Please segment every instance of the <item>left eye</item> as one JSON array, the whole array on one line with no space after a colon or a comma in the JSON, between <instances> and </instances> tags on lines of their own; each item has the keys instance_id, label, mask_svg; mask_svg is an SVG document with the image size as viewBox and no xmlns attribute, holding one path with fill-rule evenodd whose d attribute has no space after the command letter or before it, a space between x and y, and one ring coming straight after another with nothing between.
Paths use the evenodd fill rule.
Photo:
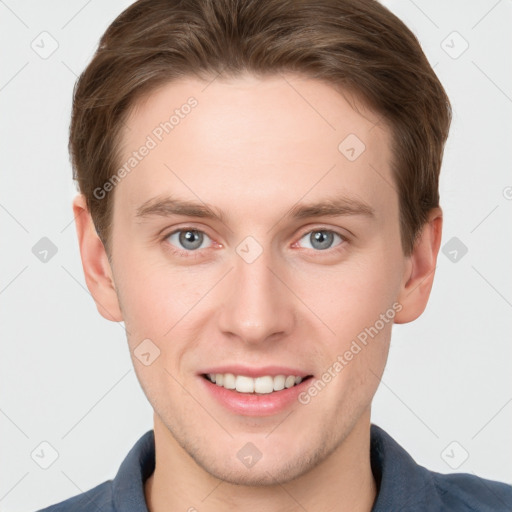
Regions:
<instances>
[{"instance_id":1,"label":"left eye","mask_svg":"<svg viewBox=\"0 0 512 512\"><path fill-rule=\"evenodd\" d=\"M306 248L309 248L317 250L323 250L330 249L337 238L339 241L338 245L345 240L340 235L332 231L324 230L315 230L317 231L312 231L304 235L300 240L301 241L306 240Z\"/></svg>"},{"instance_id":2,"label":"left eye","mask_svg":"<svg viewBox=\"0 0 512 512\"><path fill-rule=\"evenodd\" d=\"M208 242L210 239L206 234L198 230L186 229L176 231L170 234L167 238L172 244L176 246L180 249L184 249L188 251L192 251L203 248L208 246Z\"/></svg>"}]
</instances>

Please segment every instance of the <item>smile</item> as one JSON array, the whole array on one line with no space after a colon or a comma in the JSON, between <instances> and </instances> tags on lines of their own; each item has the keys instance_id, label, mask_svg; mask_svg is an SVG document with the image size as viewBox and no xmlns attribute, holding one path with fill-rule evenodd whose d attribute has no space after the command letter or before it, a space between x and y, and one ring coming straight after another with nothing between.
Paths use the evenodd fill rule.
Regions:
<instances>
[{"instance_id":1,"label":"smile","mask_svg":"<svg viewBox=\"0 0 512 512\"><path fill-rule=\"evenodd\" d=\"M219 373L215 374L209 373L204 375L206 379L220 387L230 390L235 390L240 393L255 394L268 394L290 388L301 383L306 377L290 375L262 376L254 378L244 375L235 375L231 373Z\"/></svg>"}]
</instances>

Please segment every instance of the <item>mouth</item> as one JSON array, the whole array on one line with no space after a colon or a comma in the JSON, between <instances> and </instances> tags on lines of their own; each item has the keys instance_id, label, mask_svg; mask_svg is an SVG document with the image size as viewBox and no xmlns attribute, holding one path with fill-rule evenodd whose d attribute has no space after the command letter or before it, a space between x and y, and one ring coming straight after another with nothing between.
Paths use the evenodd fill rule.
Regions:
<instances>
[{"instance_id":1,"label":"mouth","mask_svg":"<svg viewBox=\"0 0 512 512\"><path fill-rule=\"evenodd\" d=\"M221 366L201 368L197 375L202 386L200 388L229 414L237 416L268 417L282 413L300 404L298 397L304 390L310 386L313 375L301 370L299 366L294 367L290 366L270 365L257 367L235 364L227 364Z\"/></svg>"},{"instance_id":2,"label":"mouth","mask_svg":"<svg viewBox=\"0 0 512 512\"><path fill-rule=\"evenodd\" d=\"M283 391L297 386L313 377L312 375L301 376L292 374L288 375L283 374L275 375L265 375L254 377L243 375L238 375L231 373L208 373L200 375L205 379L216 386L232 391L235 391L241 394L254 395L273 395Z\"/></svg>"}]
</instances>

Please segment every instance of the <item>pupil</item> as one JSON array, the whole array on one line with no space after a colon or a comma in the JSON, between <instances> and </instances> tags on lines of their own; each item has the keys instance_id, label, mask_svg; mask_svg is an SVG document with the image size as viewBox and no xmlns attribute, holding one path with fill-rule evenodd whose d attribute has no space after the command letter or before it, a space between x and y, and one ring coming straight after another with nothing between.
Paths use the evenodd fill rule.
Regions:
<instances>
[{"instance_id":1,"label":"pupil","mask_svg":"<svg viewBox=\"0 0 512 512\"><path fill-rule=\"evenodd\" d=\"M325 231L318 231L313 233L310 237L312 246L317 249L323 250L329 248L332 243L333 239L333 234Z\"/></svg>"},{"instance_id":2,"label":"pupil","mask_svg":"<svg viewBox=\"0 0 512 512\"><path fill-rule=\"evenodd\" d=\"M190 249L196 249L201 246L202 240L202 234L196 231L187 231L180 233L180 242L185 248Z\"/></svg>"}]
</instances>

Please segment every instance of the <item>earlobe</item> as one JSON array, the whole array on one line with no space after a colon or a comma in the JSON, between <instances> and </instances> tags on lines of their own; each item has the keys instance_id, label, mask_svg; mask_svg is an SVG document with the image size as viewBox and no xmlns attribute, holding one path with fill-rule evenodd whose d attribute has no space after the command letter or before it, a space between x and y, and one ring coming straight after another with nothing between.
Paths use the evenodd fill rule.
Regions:
<instances>
[{"instance_id":1,"label":"earlobe","mask_svg":"<svg viewBox=\"0 0 512 512\"><path fill-rule=\"evenodd\" d=\"M425 309L431 292L441 240L442 230L442 212L441 208L434 208L431 212L416 241L412 254L409 256L404 274L403 282L398 300L402 306L401 311L395 315L395 323L405 323L413 321L421 315Z\"/></svg>"},{"instance_id":2,"label":"earlobe","mask_svg":"<svg viewBox=\"0 0 512 512\"><path fill-rule=\"evenodd\" d=\"M98 311L105 319L118 322L123 320L118 298L115 288L111 267L104 246L97 233L83 195L79 194L73 199L73 210L83 269L87 286L96 304Z\"/></svg>"}]
</instances>

